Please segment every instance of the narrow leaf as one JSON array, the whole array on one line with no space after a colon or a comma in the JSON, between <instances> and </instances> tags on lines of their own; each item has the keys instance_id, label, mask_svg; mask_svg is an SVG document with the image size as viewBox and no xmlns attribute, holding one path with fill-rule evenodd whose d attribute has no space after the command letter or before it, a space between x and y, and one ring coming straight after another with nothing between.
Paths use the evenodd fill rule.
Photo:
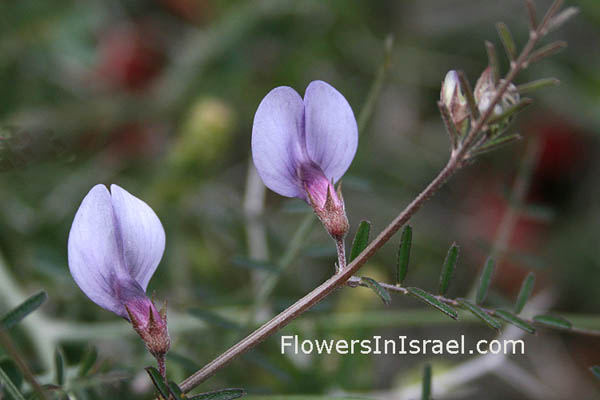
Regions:
<instances>
[{"instance_id":1,"label":"narrow leaf","mask_svg":"<svg viewBox=\"0 0 600 400\"><path fill-rule=\"evenodd\" d=\"M463 298L457 299L462 306L473 314L479 318L490 327L498 331L501 327L501 323L496 319L492 317L483 309L479 306L473 303L468 300Z\"/></svg>"},{"instance_id":2,"label":"narrow leaf","mask_svg":"<svg viewBox=\"0 0 600 400\"><path fill-rule=\"evenodd\" d=\"M388 291L379 284L378 282L371 278L365 277L361 277L360 285L371 289L378 295L385 305L389 305L392 300L390 295Z\"/></svg>"},{"instance_id":3,"label":"narrow leaf","mask_svg":"<svg viewBox=\"0 0 600 400\"><path fill-rule=\"evenodd\" d=\"M493 274L494 268L494 262L493 258L489 257L486 261L481 274L480 281L478 289L476 296L476 304L482 304L486 297L490 286Z\"/></svg>"},{"instance_id":4,"label":"narrow leaf","mask_svg":"<svg viewBox=\"0 0 600 400\"><path fill-rule=\"evenodd\" d=\"M210 392L203 393L189 398L189 400L231 400L239 398L246 394L245 390L240 388L229 388L227 389L223 389Z\"/></svg>"},{"instance_id":5,"label":"narrow leaf","mask_svg":"<svg viewBox=\"0 0 600 400\"><path fill-rule=\"evenodd\" d=\"M519 133L505 136L490 140L476 150L473 155L476 156L490 152L507 145L513 143L522 139L522 135L518 134Z\"/></svg>"},{"instance_id":6,"label":"narrow leaf","mask_svg":"<svg viewBox=\"0 0 600 400\"><path fill-rule=\"evenodd\" d=\"M532 53L531 54L526 62L529 64L533 63L550 56L555 54L565 48L568 44L564 41L556 41L540 48Z\"/></svg>"},{"instance_id":7,"label":"narrow leaf","mask_svg":"<svg viewBox=\"0 0 600 400\"><path fill-rule=\"evenodd\" d=\"M565 23L570 19L579 13L579 9L575 7L568 7L562 11L557 15L550 20L548 24L547 31L549 32L558 29Z\"/></svg>"},{"instance_id":8,"label":"narrow leaf","mask_svg":"<svg viewBox=\"0 0 600 400\"><path fill-rule=\"evenodd\" d=\"M360 223L356 233L353 240L352 245L350 256L348 262L352 262L367 246L369 242L369 235L371 226L369 221L362 220Z\"/></svg>"},{"instance_id":9,"label":"narrow leaf","mask_svg":"<svg viewBox=\"0 0 600 400\"><path fill-rule=\"evenodd\" d=\"M517 327L531 334L535 334L535 328L530 324L522 319L511 313L507 311L503 310L495 310L494 312L496 316L508 323Z\"/></svg>"},{"instance_id":10,"label":"narrow leaf","mask_svg":"<svg viewBox=\"0 0 600 400\"><path fill-rule=\"evenodd\" d=\"M546 33L550 22L552 19L560 9L562 6L564 2L564 0L555 0L551 5L548 10L545 14L539 26L542 28L542 34Z\"/></svg>"},{"instance_id":11,"label":"narrow leaf","mask_svg":"<svg viewBox=\"0 0 600 400\"><path fill-rule=\"evenodd\" d=\"M453 243L447 253L443 266L440 277L439 290L439 295L445 295L449 286L450 281L454 273L456 264L458 259L459 247L454 243Z\"/></svg>"},{"instance_id":12,"label":"narrow leaf","mask_svg":"<svg viewBox=\"0 0 600 400\"><path fill-rule=\"evenodd\" d=\"M498 22L496 26L498 34L501 40L507 55L510 61L514 61L516 56L516 46L512 35L507 25L502 22Z\"/></svg>"},{"instance_id":13,"label":"narrow leaf","mask_svg":"<svg viewBox=\"0 0 600 400\"><path fill-rule=\"evenodd\" d=\"M435 308L456 320L458 319L458 314L456 310L437 299L435 296L419 288L413 287L406 288L410 294L421 301Z\"/></svg>"},{"instance_id":14,"label":"narrow leaf","mask_svg":"<svg viewBox=\"0 0 600 400\"><path fill-rule=\"evenodd\" d=\"M431 400L432 376L432 371L431 366L430 364L426 364L423 369L422 386L421 399L424 400Z\"/></svg>"},{"instance_id":15,"label":"narrow leaf","mask_svg":"<svg viewBox=\"0 0 600 400\"><path fill-rule=\"evenodd\" d=\"M571 322L562 317L558 316L548 315L537 315L533 317L533 321L537 324L547 327L557 329L561 329L568 330L572 328Z\"/></svg>"},{"instance_id":16,"label":"narrow leaf","mask_svg":"<svg viewBox=\"0 0 600 400\"><path fill-rule=\"evenodd\" d=\"M517 90L521 95L541 89L547 87L552 86L556 86L560 84L560 80L553 78L544 78L537 80L533 81L523 84L516 86Z\"/></svg>"},{"instance_id":17,"label":"narrow leaf","mask_svg":"<svg viewBox=\"0 0 600 400\"><path fill-rule=\"evenodd\" d=\"M530 22L530 26L531 30L535 31L537 28L537 17L536 8L534 3L533 0L526 0L526 7L527 5L528 14Z\"/></svg>"},{"instance_id":18,"label":"narrow leaf","mask_svg":"<svg viewBox=\"0 0 600 400\"><path fill-rule=\"evenodd\" d=\"M533 100L529 98L523 98L520 102L509 107L500 114L495 114L488 120L490 125L498 122L502 122L507 120L533 103Z\"/></svg>"},{"instance_id":19,"label":"narrow leaf","mask_svg":"<svg viewBox=\"0 0 600 400\"><path fill-rule=\"evenodd\" d=\"M530 297L532 293L534 287L535 281L535 274L531 271L524 280L521 286L517 299L514 310L515 314L519 314L523 309L526 303Z\"/></svg>"},{"instance_id":20,"label":"narrow leaf","mask_svg":"<svg viewBox=\"0 0 600 400\"><path fill-rule=\"evenodd\" d=\"M492 74L494 85L497 85L499 80L499 75L500 73L498 60L494 44L488 41L485 41L486 50L488 57L488 63L490 67Z\"/></svg>"},{"instance_id":21,"label":"narrow leaf","mask_svg":"<svg viewBox=\"0 0 600 400\"><path fill-rule=\"evenodd\" d=\"M4 315L0 321L0 326L7 330L11 328L23 319L32 312L41 306L47 299L47 293L44 291L40 291L30 297L18 306Z\"/></svg>"},{"instance_id":22,"label":"narrow leaf","mask_svg":"<svg viewBox=\"0 0 600 400\"><path fill-rule=\"evenodd\" d=\"M467 103L469 107L471 117L475 120L479 118L479 110L476 103L471 86L465 76L463 71L459 70L457 73L462 91L467 100Z\"/></svg>"},{"instance_id":23,"label":"narrow leaf","mask_svg":"<svg viewBox=\"0 0 600 400\"><path fill-rule=\"evenodd\" d=\"M3 369L0 366L0 383L3 385L0 385L6 389L6 392L12 396L13 400L25 400L24 396L20 392Z\"/></svg>"},{"instance_id":24,"label":"narrow leaf","mask_svg":"<svg viewBox=\"0 0 600 400\"><path fill-rule=\"evenodd\" d=\"M64 372L65 368L64 363L65 363L64 354L60 347L56 347L54 357L56 380L55 378L56 383L60 388L64 383Z\"/></svg>"},{"instance_id":25,"label":"narrow leaf","mask_svg":"<svg viewBox=\"0 0 600 400\"><path fill-rule=\"evenodd\" d=\"M85 353L80 364L78 375L80 377L86 376L94 365L97 359L98 355L97 350L95 346L90 345L88 349Z\"/></svg>"},{"instance_id":26,"label":"narrow leaf","mask_svg":"<svg viewBox=\"0 0 600 400\"><path fill-rule=\"evenodd\" d=\"M412 240L412 227L408 225L404 227L401 237L401 241L398 253L397 260L397 283L402 284L407 274L408 267L410 256Z\"/></svg>"},{"instance_id":27,"label":"narrow leaf","mask_svg":"<svg viewBox=\"0 0 600 400\"><path fill-rule=\"evenodd\" d=\"M590 366L590 370L595 377L600 380L600 366L596 365L591 367Z\"/></svg>"},{"instance_id":28,"label":"narrow leaf","mask_svg":"<svg viewBox=\"0 0 600 400\"><path fill-rule=\"evenodd\" d=\"M169 399L170 392L168 387L163 378L155 367L146 367L145 369L150 377L154 385L164 400Z\"/></svg>"},{"instance_id":29,"label":"narrow leaf","mask_svg":"<svg viewBox=\"0 0 600 400\"><path fill-rule=\"evenodd\" d=\"M169 381L169 385L168 385L170 393L172 394L175 399L187 400L188 398L175 382L171 381Z\"/></svg>"}]
</instances>

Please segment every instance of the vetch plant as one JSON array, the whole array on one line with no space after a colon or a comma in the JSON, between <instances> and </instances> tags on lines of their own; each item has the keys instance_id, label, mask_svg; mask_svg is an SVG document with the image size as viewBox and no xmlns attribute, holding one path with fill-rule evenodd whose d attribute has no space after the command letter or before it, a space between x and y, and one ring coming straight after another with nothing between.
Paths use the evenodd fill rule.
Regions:
<instances>
[{"instance_id":1,"label":"vetch plant","mask_svg":"<svg viewBox=\"0 0 600 400\"><path fill-rule=\"evenodd\" d=\"M158 363L158 369L150 367L146 369L161 399L231 399L244 395L243 389L226 389L191 397L186 394L237 358L278 331L336 290L345 287L366 287L372 290L388 305L392 300L392 294L409 295L456 321L465 313L471 314L496 331L509 324L531 334L541 327L582 334L600 336L600 332L579 328L563 318L550 314L524 315L523 311L533 292L535 279L532 273L524 279L512 308L499 307L488 293L500 266L493 256L498 255L495 249L485 262L471 296L448 298L448 290L459 263L459 246L452 243L444 260L436 292L406 285L413 239L412 229L407 223L423 206L457 171L475 161L479 155L521 138L511 130L510 123L518 112L530 103L522 94L557 81L553 78L518 85L514 83L519 72L563 47L563 41L537 48L539 41L574 14L573 8L559 13L562 1L556 0L539 23L532 0L525 0L530 18L529 39L520 54L505 24L498 24L498 32L508 58L509 71L501 78L494 45L486 41L488 61L473 90L464 73L458 69L449 71L442 82L438 106L450 141L448 161L438 175L369 243L370 223L364 220L359 224L347 264L344 240L350 227L339 182L353 161L358 145L358 129L353 110L341 93L324 81L311 81L302 97L291 87L278 87L270 91L258 105L252 128L252 157L258 173L267 187L282 196L299 198L307 202L337 245L336 273L286 309L261 326L179 384L167 379L165 357L170 347L165 306L160 312L146 293L148 284L162 258L165 246L165 234L160 220L147 204L114 184L109 190L103 185L95 185L83 200L74 218L68 240L68 262L71 273L78 286L95 303L129 321ZM396 282L387 283L356 275L360 268L402 228L400 244L396 260ZM45 301L46 295L42 291L0 318L0 343L10 350L5 333ZM69 393L62 352L55 353L57 376L55 388ZM0 366L0 381L14 398L23 398L18 388ZM428 399L432 396L431 367L425 367L421 398ZM41 399L49 386L38 384L33 374L24 374ZM87 374L96 358L95 351L90 360L83 363L81 378ZM600 375L599 367L591 367L596 376ZM374 87L382 83L378 78Z\"/></svg>"},{"instance_id":2,"label":"vetch plant","mask_svg":"<svg viewBox=\"0 0 600 400\"><path fill-rule=\"evenodd\" d=\"M501 80L494 45L486 43L489 65L479 82L477 99L463 71L450 71L443 82L438 106L450 140L450 157L444 168L390 223L374 240L367 244L367 240L356 239L352 254L359 254L344 268L342 262L337 273L179 384L184 393L190 391L233 360L276 332L341 286L366 286L375 291L386 303L390 301L390 292L408 294L453 318L458 319L457 308L469 311L493 328L500 329L501 322L517 326L530 333L535 332L534 323L553 328L594 335L599 332L577 329L557 318L526 320L517 315L530 292L530 284L526 284L514 313L500 309L485 308L475 302L465 299L451 299L444 297L457 262L458 246L452 246L442 271L439 294L435 295L420 288L401 286L406 274L410 249L410 227L405 229L398 259L397 284L381 283L369 278L354 277L355 273L410 220L450 177L481 154L519 139L520 135L510 132L508 122L521 110L530 103L529 99L521 99L514 81L518 74L532 63L550 55L564 46L564 42L556 42L536 50L536 45L551 30L556 28L574 14L572 8L559 13L562 0L556 0L538 23L534 5L530 0L525 0L531 22L529 40L517 57L515 43L503 24L499 32L510 62L510 69ZM333 127L325 116L337 118L330 103L322 102L322 114L316 114L310 85L303 101L291 88L275 88L260 104L253 127L252 148L254 162L266 186L285 196L303 198L310 204L338 244L338 262L342 261L343 243L327 225L319 212L328 197L333 198L331 179L339 179L354 155L348 136L349 117L341 118L342 123ZM545 82L556 83L555 78L519 86L527 91L545 86ZM327 176L328 160L340 160L340 165L333 175ZM332 96L327 99L338 98L342 117L350 115L340 97ZM369 223L362 223L357 236L368 236ZM481 281L481 290L488 290L492 274ZM321 169L312 174L312 161ZM316 132L324 136L317 142ZM334 134L340 135L337 143ZM331 129L324 132L321 127Z\"/></svg>"},{"instance_id":3,"label":"vetch plant","mask_svg":"<svg viewBox=\"0 0 600 400\"><path fill-rule=\"evenodd\" d=\"M130 321L135 331L140 335L148 350L156 359L162 376L166 377L164 357L170 348L170 339L167 326L166 305L159 312L154 304L146 295L146 288L162 257L165 246L165 233L160 221L152 209L144 202L113 183L110 193L104 185L99 184L93 187L83 200L75 216L69 236L68 245L68 258L70 271L74 279L83 292L98 305Z\"/></svg>"},{"instance_id":4,"label":"vetch plant","mask_svg":"<svg viewBox=\"0 0 600 400\"><path fill-rule=\"evenodd\" d=\"M333 184L338 182L350 165L356 153L358 142L358 130L353 111L343 95L330 85L322 81L312 81L306 89L304 99L291 87L278 87L270 91L260 103L255 115L252 133L252 157L257 170L266 186L283 196L303 199L310 205L332 238L336 241L338 249L338 272L345 267L344 239L349 227L340 185L335 190Z\"/></svg>"}]
</instances>

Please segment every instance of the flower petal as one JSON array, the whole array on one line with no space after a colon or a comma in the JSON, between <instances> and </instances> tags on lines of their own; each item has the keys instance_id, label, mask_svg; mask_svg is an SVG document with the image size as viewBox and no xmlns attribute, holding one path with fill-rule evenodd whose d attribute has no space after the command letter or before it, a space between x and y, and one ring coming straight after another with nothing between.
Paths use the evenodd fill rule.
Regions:
<instances>
[{"instance_id":1,"label":"flower petal","mask_svg":"<svg viewBox=\"0 0 600 400\"><path fill-rule=\"evenodd\" d=\"M350 165L355 155L358 143L358 127L352 109L343 95L330 85L322 81L312 81L306 89L304 100L305 106L306 140L306 146L309 157L322 169L328 179L333 179L334 182L338 181Z\"/></svg>"},{"instance_id":2,"label":"flower petal","mask_svg":"<svg viewBox=\"0 0 600 400\"><path fill-rule=\"evenodd\" d=\"M107 189L104 185L95 185L83 200L76 214L70 231L68 243L68 260L70 271L74 279L83 292L93 301L101 307L121 315L123 308L114 292L116 275L125 268L117 240L111 196Z\"/></svg>"},{"instance_id":3,"label":"flower petal","mask_svg":"<svg viewBox=\"0 0 600 400\"><path fill-rule=\"evenodd\" d=\"M252 154L254 163L260 176L267 187L283 196L304 198L304 191L297 175L297 169L300 160L303 160L306 156L304 145L304 103L298 93L290 87L277 87L269 92L261 102L255 114L252 135Z\"/></svg>"},{"instance_id":4,"label":"flower petal","mask_svg":"<svg viewBox=\"0 0 600 400\"><path fill-rule=\"evenodd\" d=\"M159 219L152 209L144 202L117 185L111 185L112 203L119 230L120 240L125 267L128 272L141 287L144 292L161 259L165 248L165 232Z\"/></svg>"}]
</instances>

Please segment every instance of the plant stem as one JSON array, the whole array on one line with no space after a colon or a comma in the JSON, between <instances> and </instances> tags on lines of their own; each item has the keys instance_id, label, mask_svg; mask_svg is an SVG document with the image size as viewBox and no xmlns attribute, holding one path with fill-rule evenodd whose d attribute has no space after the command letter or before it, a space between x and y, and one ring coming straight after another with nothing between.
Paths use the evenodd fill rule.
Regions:
<instances>
[{"instance_id":1,"label":"plant stem","mask_svg":"<svg viewBox=\"0 0 600 400\"><path fill-rule=\"evenodd\" d=\"M479 136L486 126L495 108L512 83L518 73L527 66L528 59L536 44L544 34L547 22L540 24L535 31L531 31L529 39L523 50L515 61L511 63L510 70L502 81L488 107L476 120L464 140L450 158L446 165L429 184L347 267L333 276L292 305L223 353L215 359L183 381L180 386L184 392L188 392L213 375L219 370L229 364L233 359L249 350L285 326L290 322L319 302L337 288L345 284L360 268L370 258L422 207L453 174L463 166L470 156L471 151Z\"/></svg>"},{"instance_id":2,"label":"plant stem","mask_svg":"<svg viewBox=\"0 0 600 400\"><path fill-rule=\"evenodd\" d=\"M183 381L180 386L184 392L188 392L228 364L236 357L244 353L276 332L298 316L313 306L352 277L355 272L405 224L460 166L458 160L453 157L442 170L425 189L368 245L366 249L357 256L343 271L333 276L302 298L226 351L204 367Z\"/></svg>"},{"instance_id":3,"label":"plant stem","mask_svg":"<svg viewBox=\"0 0 600 400\"><path fill-rule=\"evenodd\" d=\"M344 238L335 238L337 253L338 258L338 262L336 265L336 273L341 273L339 272L343 271L346 267L345 243Z\"/></svg>"}]
</instances>

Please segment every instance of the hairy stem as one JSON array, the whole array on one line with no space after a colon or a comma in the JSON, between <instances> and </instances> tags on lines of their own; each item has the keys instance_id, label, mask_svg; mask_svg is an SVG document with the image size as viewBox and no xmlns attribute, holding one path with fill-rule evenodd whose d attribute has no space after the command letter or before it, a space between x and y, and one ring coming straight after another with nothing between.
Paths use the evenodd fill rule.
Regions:
<instances>
[{"instance_id":1,"label":"hairy stem","mask_svg":"<svg viewBox=\"0 0 600 400\"><path fill-rule=\"evenodd\" d=\"M336 238L335 240L338 259L338 263L336 265L336 273L341 273L339 272L343 271L346 267L345 243L344 238Z\"/></svg>"}]
</instances>

